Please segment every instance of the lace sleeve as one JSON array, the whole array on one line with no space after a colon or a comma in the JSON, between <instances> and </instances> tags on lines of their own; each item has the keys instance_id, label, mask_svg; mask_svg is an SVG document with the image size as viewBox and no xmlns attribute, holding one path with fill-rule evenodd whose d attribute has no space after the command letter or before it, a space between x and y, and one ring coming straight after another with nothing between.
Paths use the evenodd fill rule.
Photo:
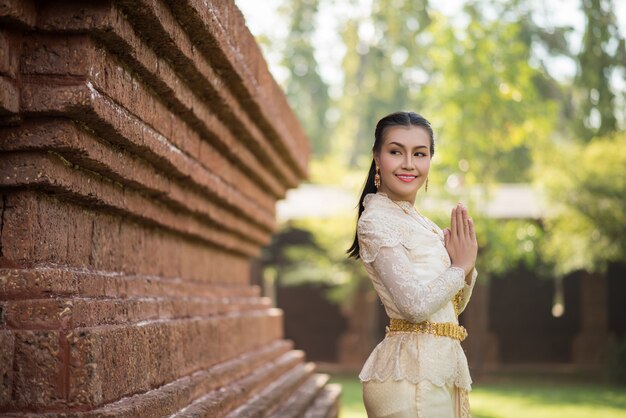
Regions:
<instances>
[{"instance_id":1,"label":"lace sleeve","mask_svg":"<svg viewBox=\"0 0 626 418\"><path fill-rule=\"evenodd\" d=\"M470 299L476 279L477 275L477 270L474 268L471 273L471 279L470 284L464 284L459 297L457 304L458 309L457 314L460 314L464 310L468 303Z\"/></svg>"},{"instance_id":2,"label":"lace sleeve","mask_svg":"<svg viewBox=\"0 0 626 418\"><path fill-rule=\"evenodd\" d=\"M400 313L408 320L412 322L420 322L428 319L431 314L439 310L447 303L451 301L454 296L464 285L464 270L458 267L450 267L438 277L427 282L420 282L416 277L419 273L414 270L414 266L408 258L406 250L401 244L391 247L380 247L375 259L371 264L384 286L387 290Z\"/></svg>"}]
</instances>

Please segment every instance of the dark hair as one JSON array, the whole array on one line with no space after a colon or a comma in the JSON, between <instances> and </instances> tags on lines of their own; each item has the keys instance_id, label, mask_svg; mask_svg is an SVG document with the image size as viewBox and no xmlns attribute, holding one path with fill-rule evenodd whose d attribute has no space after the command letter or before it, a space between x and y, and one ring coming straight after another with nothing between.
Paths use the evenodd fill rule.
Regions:
<instances>
[{"instance_id":1,"label":"dark hair","mask_svg":"<svg viewBox=\"0 0 626 418\"><path fill-rule=\"evenodd\" d=\"M433 130L429 122L425 118L418 114L413 112L395 112L386 116L379 120L376 126L374 135L375 139L372 149L373 155L379 155L387 130L393 127L407 127L416 126L424 128L430 136L430 156L433 156L435 151ZM370 167L368 175L364 185L362 193L359 200L358 209L357 223L364 209L363 202L367 194L376 193L377 189L374 184L374 179L376 168L375 161L373 157ZM347 251L349 257L359 258L359 251L358 234L355 233L354 241L351 247Z\"/></svg>"}]
</instances>

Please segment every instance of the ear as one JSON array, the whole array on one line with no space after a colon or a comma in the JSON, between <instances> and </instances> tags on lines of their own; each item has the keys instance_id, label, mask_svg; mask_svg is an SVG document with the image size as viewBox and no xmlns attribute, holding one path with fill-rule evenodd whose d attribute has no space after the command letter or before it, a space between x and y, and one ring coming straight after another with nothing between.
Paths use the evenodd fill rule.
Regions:
<instances>
[{"instance_id":1,"label":"ear","mask_svg":"<svg viewBox=\"0 0 626 418\"><path fill-rule=\"evenodd\" d=\"M375 164L377 167L381 167L380 166L379 156L376 154L374 154L373 159L374 157Z\"/></svg>"}]
</instances>

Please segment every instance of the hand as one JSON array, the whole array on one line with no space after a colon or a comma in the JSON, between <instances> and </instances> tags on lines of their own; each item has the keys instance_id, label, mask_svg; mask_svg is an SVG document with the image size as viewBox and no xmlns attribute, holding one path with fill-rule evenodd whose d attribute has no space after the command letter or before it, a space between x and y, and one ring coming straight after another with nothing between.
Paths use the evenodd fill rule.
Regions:
<instances>
[{"instance_id":1,"label":"hand","mask_svg":"<svg viewBox=\"0 0 626 418\"><path fill-rule=\"evenodd\" d=\"M451 224L450 228L445 228L444 233L445 243L445 247L450 257L453 266L463 268L466 277L471 273L475 265L477 254L478 246L473 222L465 206L460 203L451 211Z\"/></svg>"}]
</instances>

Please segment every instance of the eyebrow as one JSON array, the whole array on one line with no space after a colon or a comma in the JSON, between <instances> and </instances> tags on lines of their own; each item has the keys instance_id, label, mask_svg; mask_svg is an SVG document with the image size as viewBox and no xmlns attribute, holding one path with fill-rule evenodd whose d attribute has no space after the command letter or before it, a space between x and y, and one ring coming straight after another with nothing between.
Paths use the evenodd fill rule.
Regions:
<instances>
[{"instance_id":1,"label":"eyebrow","mask_svg":"<svg viewBox=\"0 0 626 418\"><path fill-rule=\"evenodd\" d=\"M401 147L402 148L407 148L402 144L394 141L392 142L391 142L387 145L396 145ZM413 148L415 149L424 148L428 148L428 147L424 145L420 145L415 147Z\"/></svg>"}]
</instances>

